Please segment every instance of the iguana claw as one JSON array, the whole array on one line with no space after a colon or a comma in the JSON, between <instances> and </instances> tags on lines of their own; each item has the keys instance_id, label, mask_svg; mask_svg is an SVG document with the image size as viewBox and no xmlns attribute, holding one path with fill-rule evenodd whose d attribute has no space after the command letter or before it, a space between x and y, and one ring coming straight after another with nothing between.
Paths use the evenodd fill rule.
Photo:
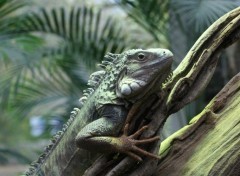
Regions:
<instances>
[{"instance_id":1,"label":"iguana claw","mask_svg":"<svg viewBox=\"0 0 240 176\"><path fill-rule=\"evenodd\" d=\"M136 139L139 135L143 133L148 127L149 126L144 126L138 130L133 134L129 136L128 137L127 133L129 125L130 124L126 124L124 128L124 132L123 135L119 138L121 145L119 148L119 151L128 155L134 159L138 161L142 161L142 158L137 154L135 153L138 153L145 156L151 157L157 159L160 157L144 150L137 146L137 145L141 144L145 144L150 143L156 141L160 139L158 136L146 139L139 139L141 140Z\"/></svg>"}]
</instances>

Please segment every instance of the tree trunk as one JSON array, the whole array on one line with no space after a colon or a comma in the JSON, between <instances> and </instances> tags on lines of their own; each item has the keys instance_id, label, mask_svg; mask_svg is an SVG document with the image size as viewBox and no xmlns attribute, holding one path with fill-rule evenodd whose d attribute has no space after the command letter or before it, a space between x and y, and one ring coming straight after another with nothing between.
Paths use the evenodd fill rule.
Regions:
<instances>
[{"instance_id":1,"label":"tree trunk","mask_svg":"<svg viewBox=\"0 0 240 176\"><path fill-rule=\"evenodd\" d=\"M209 104L204 110L191 121L189 125L184 127L162 142L161 146L160 155L162 158L158 163L158 168L154 175L155 176L165 175L172 176L198 176L202 175L215 176L240 176L240 73L234 77L222 90Z\"/></svg>"},{"instance_id":2,"label":"tree trunk","mask_svg":"<svg viewBox=\"0 0 240 176\"><path fill-rule=\"evenodd\" d=\"M119 159L112 162L112 157L106 156L100 158L85 172L84 176L89 176L93 175L100 176L120 176L125 175L132 176L167 175L178 176L218 175L222 176L231 175L240 175L238 165L240 168L240 148L239 150L240 140L238 137L240 133L239 116L240 112L238 102L240 102L240 98L238 98L240 87L239 75L237 75L210 103L201 114L197 116L191 121L190 125L185 127L167 139L161 144L160 161L146 157L143 162L137 163L128 157L120 155ZM159 135L165 122L169 115L176 112L192 101L204 90L211 79L217 64L219 54L225 48L236 41L240 39L240 7L223 16L208 28L196 42L180 64L174 71L172 76L167 83L162 86L157 94L149 97L143 101L134 105L127 118L132 120L127 121L130 125L130 129L133 131L142 126L147 124L149 127L140 138L147 138L155 135ZM157 142L144 148L153 153L158 152L160 143Z\"/></svg>"}]
</instances>

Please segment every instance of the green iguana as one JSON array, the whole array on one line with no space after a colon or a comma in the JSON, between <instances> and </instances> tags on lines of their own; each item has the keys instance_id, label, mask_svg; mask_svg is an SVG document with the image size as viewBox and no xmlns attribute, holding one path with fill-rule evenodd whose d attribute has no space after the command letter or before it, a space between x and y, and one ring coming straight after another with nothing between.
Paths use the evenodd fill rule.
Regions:
<instances>
[{"instance_id":1,"label":"green iguana","mask_svg":"<svg viewBox=\"0 0 240 176\"><path fill-rule=\"evenodd\" d=\"M108 153L124 153L140 161L142 155L153 157L158 157L138 147L136 145L152 142L158 140L158 136L147 139L139 140L133 138L142 132L146 127L139 130L134 134L130 136L121 135L120 132L124 125L128 112L134 103L141 100L144 96L158 87L168 78L171 72L171 67L173 54L168 49L149 49L145 50L139 49L134 49L118 54L113 54L109 53L105 56L105 60L100 65L105 70L95 72L91 75L88 84L93 88L88 88L83 94L84 96L80 99L81 109L75 108L67 123L64 125L63 130L57 133L53 139L51 144L46 148L44 153L40 157L25 174L28 175L42 175L53 176L64 175L69 176L82 175L84 171L95 158L97 152Z\"/></svg>"}]
</instances>

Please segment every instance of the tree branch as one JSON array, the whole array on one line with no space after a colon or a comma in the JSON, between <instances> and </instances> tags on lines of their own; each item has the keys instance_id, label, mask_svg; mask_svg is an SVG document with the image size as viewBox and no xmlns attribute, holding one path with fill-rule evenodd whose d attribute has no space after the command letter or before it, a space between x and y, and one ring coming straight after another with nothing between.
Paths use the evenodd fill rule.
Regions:
<instances>
[{"instance_id":1,"label":"tree branch","mask_svg":"<svg viewBox=\"0 0 240 176\"><path fill-rule=\"evenodd\" d=\"M223 49L239 39L240 13L240 7L223 16L209 27L197 41L177 68L174 70L172 78L164 85L158 93L158 96L154 95L149 97L132 108L136 108L130 114L132 121L129 122L131 131L138 129L143 125L148 124L149 128L140 138L147 138L155 135L159 135L164 124L169 115L179 110L192 101L204 90L211 79L217 64L219 54ZM110 176L127 175L152 175L157 167L158 161L150 158L145 158L142 163L137 163L124 155L120 155L116 161L109 164L110 161L109 156L103 157L97 161L104 164L108 164L108 168L100 169L97 164L92 166L85 174L86 176L90 173L97 176L106 175ZM159 141L145 148L154 153L157 153L159 146ZM160 164L163 163L161 159Z\"/></svg>"},{"instance_id":2,"label":"tree branch","mask_svg":"<svg viewBox=\"0 0 240 176\"><path fill-rule=\"evenodd\" d=\"M196 175L207 175L211 176L218 175L227 175L236 176L240 175L240 161L239 163L240 155L240 120L239 116L240 112L240 72L222 89L202 112L194 118L192 120L189 125L184 127L162 142L160 152L161 159L158 164L158 168L154 175L156 176L161 175L168 175L172 176L179 175L189 176Z\"/></svg>"}]
</instances>

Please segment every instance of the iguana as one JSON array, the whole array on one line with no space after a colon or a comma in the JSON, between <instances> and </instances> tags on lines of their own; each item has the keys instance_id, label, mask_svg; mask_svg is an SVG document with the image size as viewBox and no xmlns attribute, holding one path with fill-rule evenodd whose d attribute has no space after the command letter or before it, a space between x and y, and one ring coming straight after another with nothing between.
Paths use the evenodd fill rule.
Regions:
<instances>
[{"instance_id":1,"label":"iguana","mask_svg":"<svg viewBox=\"0 0 240 176\"><path fill-rule=\"evenodd\" d=\"M53 139L51 144L46 148L44 153L40 157L24 175L43 175L52 176L65 175L69 176L82 175L87 166L95 159L96 153L101 152L105 153L116 152L124 153L140 161L142 155L153 157L157 157L156 156L138 147L137 144L148 143L159 139L154 137L144 140L132 139L141 133L146 127L139 130L134 134L130 136L121 135L120 132L123 127L129 110L133 104L141 100L147 94L154 91L156 87L159 87L169 76L171 72L171 67L173 55L168 49L135 49L126 51L121 54L116 54L108 53L100 66L105 69L91 74L88 83L91 87L83 92L83 96L80 100L81 109L75 108L70 118L64 126L62 131L58 132Z\"/></svg>"}]
</instances>

